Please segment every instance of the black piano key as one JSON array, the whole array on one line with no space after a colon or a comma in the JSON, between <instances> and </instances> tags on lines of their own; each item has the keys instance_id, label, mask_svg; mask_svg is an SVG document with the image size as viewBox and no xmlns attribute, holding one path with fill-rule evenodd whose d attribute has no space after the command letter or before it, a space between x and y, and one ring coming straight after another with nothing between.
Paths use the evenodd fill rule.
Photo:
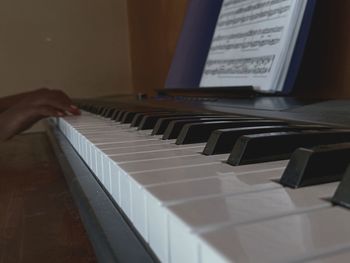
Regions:
<instances>
[{"instance_id":1,"label":"black piano key","mask_svg":"<svg viewBox=\"0 0 350 263\"><path fill-rule=\"evenodd\" d=\"M109 111L106 112L105 117L107 118L111 118L113 115L117 110L116 108L110 108Z\"/></svg>"},{"instance_id":2,"label":"black piano key","mask_svg":"<svg viewBox=\"0 0 350 263\"><path fill-rule=\"evenodd\" d=\"M138 127L140 124L142 120L145 116L152 115L152 114L169 113L169 111L161 110L153 109L155 110L150 110L137 113L132 120L131 123L130 127Z\"/></svg>"},{"instance_id":3,"label":"black piano key","mask_svg":"<svg viewBox=\"0 0 350 263\"><path fill-rule=\"evenodd\" d=\"M140 123L142 119L147 113L143 112L139 113L137 113L133 118L131 122L130 127L137 127Z\"/></svg>"},{"instance_id":4,"label":"black piano key","mask_svg":"<svg viewBox=\"0 0 350 263\"><path fill-rule=\"evenodd\" d=\"M96 106L94 105L93 104L90 108L89 112L94 113L95 114L97 110Z\"/></svg>"},{"instance_id":5,"label":"black piano key","mask_svg":"<svg viewBox=\"0 0 350 263\"><path fill-rule=\"evenodd\" d=\"M93 104L89 109L88 111L91 113L95 113L96 112L96 108Z\"/></svg>"},{"instance_id":6,"label":"black piano key","mask_svg":"<svg viewBox=\"0 0 350 263\"><path fill-rule=\"evenodd\" d=\"M94 105L90 104L88 105L87 106L87 111L92 112L92 111L94 107Z\"/></svg>"},{"instance_id":7,"label":"black piano key","mask_svg":"<svg viewBox=\"0 0 350 263\"><path fill-rule=\"evenodd\" d=\"M99 108L98 115L102 116L102 115L106 109L106 107L104 107L100 106Z\"/></svg>"},{"instance_id":8,"label":"black piano key","mask_svg":"<svg viewBox=\"0 0 350 263\"><path fill-rule=\"evenodd\" d=\"M228 159L228 163L232 165L237 165L279 160L288 159L295 150L300 147L311 147L324 144L333 144L346 142L350 142L350 130L333 130L329 131L314 131L292 132L278 132L262 134L258 134L241 136L237 141Z\"/></svg>"},{"instance_id":9,"label":"black piano key","mask_svg":"<svg viewBox=\"0 0 350 263\"><path fill-rule=\"evenodd\" d=\"M111 107L106 107L105 109L101 114L101 116L105 117L109 111L110 111Z\"/></svg>"},{"instance_id":10,"label":"black piano key","mask_svg":"<svg viewBox=\"0 0 350 263\"><path fill-rule=\"evenodd\" d=\"M86 110L90 112L91 112L92 108L93 110L94 105L90 103L86 105Z\"/></svg>"},{"instance_id":11,"label":"black piano key","mask_svg":"<svg viewBox=\"0 0 350 263\"><path fill-rule=\"evenodd\" d=\"M120 122L123 123L131 123L135 115L139 113L143 113L139 111L134 112L136 111L133 112L129 112L125 113Z\"/></svg>"},{"instance_id":12,"label":"black piano key","mask_svg":"<svg viewBox=\"0 0 350 263\"><path fill-rule=\"evenodd\" d=\"M174 139L178 137L182 129L186 124L195 123L207 122L224 121L230 121L237 120L235 121L252 120L258 120L262 118L246 117L220 117L218 118L209 118L195 119L191 119L175 121L171 121L165 131L162 138L163 140Z\"/></svg>"},{"instance_id":13,"label":"black piano key","mask_svg":"<svg viewBox=\"0 0 350 263\"><path fill-rule=\"evenodd\" d=\"M345 172L339 185L336 190L334 195L331 200L332 203L349 209L350 207L350 165L349 165Z\"/></svg>"},{"instance_id":14,"label":"black piano key","mask_svg":"<svg viewBox=\"0 0 350 263\"><path fill-rule=\"evenodd\" d=\"M200 114L196 115L196 114L190 116L174 117L160 118L155 125L152 132L152 135L160 135L164 133L167 127L171 121L183 120L190 119L197 119L210 118L214 118L225 117L222 115L215 115L211 113L207 113L209 114Z\"/></svg>"},{"instance_id":15,"label":"black piano key","mask_svg":"<svg viewBox=\"0 0 350 263\"><path fill-rule=\"evenodd\" d=\"M295 131L310 130L314 130L329 129L325 126L313 125L299 125L285 126L287 125L282 126L278 124L273 126L251 127L236 128L228 129L220 129L212 132L210 136L203 152L204 155L211 155L229 153L240 136L254 134L263 133L278 132Z\"/></svg>"},{"instance_id":16,"label":"black piano key","mask_svg":"<svg viewBox=\"0 0 350 263\"><path fill-rule=\"evenodd\" d=\"M142 121L142 118L148 113L141 112L139 113L137 113L134 117L131 122L130 127L135 127L139 126L141 121Z\"/></svg>"},{"instance_id":17,"label":"black piano key","mask_svg":"<svg viewBox=\"0 0 350 263\"><path fill-rule=\"evenodd\" d=\"M181 144L187 144L205 142L209 139L210 135L214 130L226 128L233 128L254 126L279 125L287 125L287 123L282 121L272 120L249 120L237 121L227 121L207 122L187 124L183 127L178 137L177 136L176 144L180 145Z\"/></svg>"},{"instance_id":18,"label":"black piano key","mask_svg":"<svg viewBox=\"0 0 350 263\"><path fill-rule=\"evenodd\" d=\"M143 108L135 107L127 107L126 109L126 107L121 110L120 111L116 117L115 120L117 122L123 122L121 121L125 118L126 119L129 114L133 114L134 112L139 113L137 112L142 112L147 111Z\"/></svg>"},{"instance_id":19,"label":"black piano key","mask_svg":"<svg viewBox=\"0 0 350 263\"><path fill-rule=\"evenodd\" d=\"M91 109L91 113L98 114L99 108L99 107L94 105Z\"/></svg>"},{"instance_id":20,"label":"black piano key","mask_svg":"<svg viewBox=\"0 0 350 263\"><path fill-rule=\"evenodd\" d=\"M211 155L229 153L232 149L235 143L240 136L252 134L261 133L281 131L288 131L289 127L285 126L276 125L278 126L246 127L242 128L222 129L217 130L213 132L210 136L203 152L204 155Z\"/></svg>"},{"instance_id":21,"label":"black piano key","mask_svg":"<svg viewBox=\"0 0 350 263\"><path fill-rule=\"evenodd\" d=\"M138 126L138 130L142 130L153 129L159 119L167 117L182 117L191 116L191 113L167 112L163 113L160 113L148 115L144 116Z\"/></svg>"},{"instance_id":22,"label":"black piano key","mask_svg":"<svg viewBox=\"0 0 350 263\"><path fill-rule=\"evenodd\" d=\"M143 110L131 111L124 115L121 121L121 123L131 123L131 127L134 127L133 124L132 124L135 117L136 116L142 116L146 114L151 114L155 111L157 111L158 110L146 109L141 109Z\"/></svg>"},{"instance_id":23,"label":"black piano key","mask_svg":"<svg viewBox=\"0 0 350 263\"><path fill-rule=\"evenodd\" d=\"M150 108L144 107L132 107L134 108L129 108L125 110L127 111L120 120L121 123L131 123L133 119L136 115L141 114L149 113L155 111L159 111L159 109Z\"/></svg>"},{"instance_id":24,"label":"black piano key","mask_svg":"<svg viewBox=\"0 0 350 263\"><path fill-rule=\"evenodd\" d=\"M119 113L120 113L121 109L116 109L112 115L111 118L111 120L116 120Z\"/></svg>"},{"instance_id":25,"label":"black piano key","mask_svg":"<svg viewBox=\"0 0 350 263\"><path fill-rule=\"evenodd\" d=\"M110 107L104 107L104 109L102 111L100 115L104 117L107 112L109 111Z\"/></svg>"},{"instance_id":26,"label":"black piano key","mask_svg":"<svg viewBox=\"0 0 350 263\"><path fill-rule=\"evenodd\" d=\"M103 112L106 108L106 106L98 106L97 114L100 115L102 115Z\"/></svg>"},{"instance_id":27,"label":"black piano key","mask_svg":"<svg viewBox=\"0 0 350 263\"><path fill-rule=\"evenodd\" d=\"M115 119L116 122L120 122L124 115L125 114L129 111L126 110L120 110Z\"/></svg>"},{"instance_id":28,"label":"black piano key","mask_svg":"<svg viewBox=\"0 0 350 263\"><path fill-rule=\"evenodd\" d=\"M335 181L339 181L344 173L350 161L350 143L343 143L345 144L324 145L308 148L299 148L293 153L289 162L280 180L280 183L285 186L296 188L307 186L333 182Z\"/></svg>"}]
</instances>

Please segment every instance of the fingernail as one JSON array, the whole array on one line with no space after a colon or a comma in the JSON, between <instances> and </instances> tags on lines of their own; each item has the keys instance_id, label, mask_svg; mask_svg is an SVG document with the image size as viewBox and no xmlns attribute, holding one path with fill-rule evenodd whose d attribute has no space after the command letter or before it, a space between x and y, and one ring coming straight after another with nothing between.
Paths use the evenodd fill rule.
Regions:
<instances>
[{"instance_id":1,"label":"fingernail","mask_svg":"<svg viewBox=\"0 0 350 263\"><path fill-rule=\"evenodd\" d=\"M78 107L74 105L70 105L70 108L74 110L78 110Z\"/></svg>"}]
</instances>

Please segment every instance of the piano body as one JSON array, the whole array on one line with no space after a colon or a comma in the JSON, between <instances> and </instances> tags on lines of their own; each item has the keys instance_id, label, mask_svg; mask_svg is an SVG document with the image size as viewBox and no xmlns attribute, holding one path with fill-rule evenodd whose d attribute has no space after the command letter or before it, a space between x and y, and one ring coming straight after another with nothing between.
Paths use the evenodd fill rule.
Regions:
<instances>
[{"instance_id":1,"label":"piano body","mask_svg":"<svg viewBox=\"0 0 350 263\"><path fill-rule=\"evenodd\" d=\"M191 93L187 90L162 90L155 99L144 100L126 96L77 101L83 112L82 116L62 118L48 122L49 134L99 261L104 262L208 262L347 262L350 254L350 212L347 208L349 188L347 166L349 161L350 105L348 100L308 102L277 96L268 97L235 90L236 98L224 90L204 88ZM345 2L341 6L328 1L318 1L313 24L293 94L300 98L322 95L327 98L348 98L348 84L344 81L349 65L346 55L348 51L348 6ZM174 85L167 83L166 87L198 87L192 81L196 73L200 78L202 71L194 65L208 54L201 45L204 36L211 27L208 16L217 11L219 1L190 0L194 12L186 16L179 44L185 50L177 49L171 69ZM147 79L155 74L154 57L162 61L159 48L172 46L160 32L156 34L159 41L146 45L141 41L148 29L157 30L158 25L147 27L148 23L140 23L140 17L150 5L146 2L134 1L140 12L131 13L131 27L143 37L134 39L134 57L138 58L132 63L136 68L133 80L138 91L150 93L155 84ZM173 8L165 17L179 13L178 0ZM167 32L175 32L174 28L166 28ZM192 84L182 85L183 79ZM272 1L277 4L284 1Z\"/></svg>"},{"instance_id":2,"label":"piano body","mask_svg":"<svg viewBox=\"0 0 350 263\"><path fill-rule=\"evenodd\" d=\"M203 97L172 97L167 95L151 100L138 100L127 97L120 97L77 101L83 112L78 118L72 116L48 121L49 134L99 261L104 262L331 262L347 262L350 254L350 231L347 225L350 219L346 198L350 190L346 181L350 136L350 101L327 101L305 104L289 98L275 97L257 97L245 99Z\"/></svg>"}]
</instances>

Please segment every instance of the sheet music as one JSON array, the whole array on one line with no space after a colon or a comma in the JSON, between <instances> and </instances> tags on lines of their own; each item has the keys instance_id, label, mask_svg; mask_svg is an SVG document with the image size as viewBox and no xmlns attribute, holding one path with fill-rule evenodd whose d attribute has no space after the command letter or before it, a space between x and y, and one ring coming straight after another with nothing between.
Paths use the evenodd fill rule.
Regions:
<instances>
[{"instance_id":1,"label":"sheet music","mask_svg":"<svg viewBox=\"0 0 350 263\"><path fill-rule=\"evenodd\" d=\"M224 0L218 20L208 56L204 68L200 86L203 87L226 86L235 86L250 85L261 91L269 91L278 89L279 75L284 70L282 65L290 46L289 42L297 40L292 38L298 18L300 0Z\"/></svg>"}]
</instances>

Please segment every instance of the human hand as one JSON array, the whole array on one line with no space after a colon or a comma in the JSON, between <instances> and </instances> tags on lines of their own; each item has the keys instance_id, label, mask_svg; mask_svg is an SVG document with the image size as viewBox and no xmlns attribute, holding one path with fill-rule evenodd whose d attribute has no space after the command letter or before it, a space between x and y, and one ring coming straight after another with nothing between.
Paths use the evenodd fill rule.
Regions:
<instances>
[{"instance_id":1,"label":"human hand","mask_svg":"<svg viewBox=\"0 0 350 263\"><path fill-rule=\"evenodd\" d=\"M24 94L20 102L22 105L33 106L45 106L56 109L60 116L64 116L68 114L67 113L75 115L79 115L80 113L79 109L75 106L73 104L71 100L63 91L57 90L52 90L45 88L43 88Z\"/></svg>"},{"instance_id":2,"label":"human hand","mask_svg":"<svg viewBox=\"0 0 350 263\"><path fill-rule=\"evenodd\" d=\"M61 91L45 89L42 89L27 93L21 97L21 100L13 106L0 113L0 122L2 126L0 130L0 140L6 140L32 126L36 122L46 117L61 117L70 114L76 115L80 114L79 109L73 105L71 101L67 95Z\"/></svg>"},{"instance_id":3,"label":"human hand","mask_svg":"<svg viewBox=\"0 0 350 263\"><path fill-rule=\"evenodd\" d=\"M15 105L19 103L23 103L28 105L38 105L36 106L44 105L56 108L60 112L64 115L68 112L75 115L80 113L77 107L75 107L69 97L63 92L59 90L51 90L46 88L43 88L32 91L18 94L2 98L0 98L0 112L6 110Z\"/></svg>"}]
</instances>

